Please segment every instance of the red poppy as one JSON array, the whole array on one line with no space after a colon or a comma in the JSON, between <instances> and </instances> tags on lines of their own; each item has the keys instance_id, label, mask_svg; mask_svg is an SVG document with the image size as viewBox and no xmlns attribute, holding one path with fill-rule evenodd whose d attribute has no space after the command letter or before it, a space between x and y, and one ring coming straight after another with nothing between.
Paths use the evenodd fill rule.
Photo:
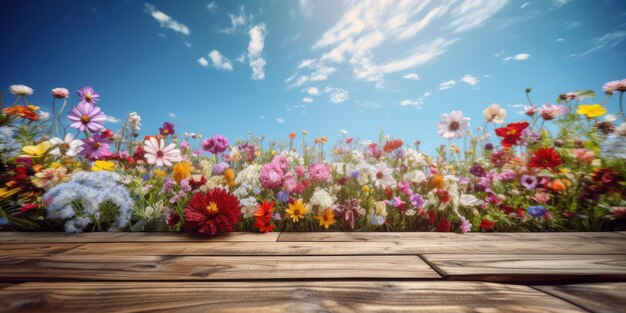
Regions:
<instances>
[{"instance_id":1,"label":"red poppy","mask_svg":"<svg viewBox=\"0 0 626 313\"><path fill-rule=\"evenodd\" d=\"M494 225L495 225L495 222L492 222L486 218L483 218L480 224L480 227L486 230L492 230Z\"/></svg>"},{"instance_id":2,"label":"red poppy","mask_svg":"<svg viewBox=\"0 0 626 313\"><path fill-rule=\"evenodd\" d=\"M241 206L239 200L223 188L215 188L206 192L198 192L194 193L184 210L184 219L183 230L190 232L194 231L211 236L221 233L231 232L240 219L241 213Z\"/></svg>"},{"instance_id":3,"label":"red poppy","mask_svg":"<svg viewBox=\"0 0 626 313\"><path fill-rule=\"evenodd\" d=\"M258 219L269 220L267 221L271 220L271 216L274 210L274 202L269 202L266 200L264 200L263 203L257 205L257 209L254 214L254 216Z\"/></svg>"},{"instance_id":4,"label":"red poppy","mask_svg":"<svg viewBox=\"0 0 626 313\"><path fill-rule=\"evenodd\" d=\"M449 220L444 218L445 219L440 220L436 227L436 231L439 232L450 232L451 228L451 224Z\"/></svg>"},{"instance_id":5,"label":"red poppy","mask_svg":"<svg viewBox=\"0 0 626 313\"><path fill-rule=\"evenodd\" d=\"M553 148L542 147L535 151L532 156L528 163L528 168L540 168L553 170L562 164L561 155L556 152Z\"/></svg>"},{"instance_id":6,"label":"red poppy","mask_svg":"<svg viewBox=\"0 0 626 313\"><path fill-rule=\"evenodd\" d=\"M384 150L386 153L390 153L397 149L402 147L403 143L403 141L399 139L394 139L396 140L393 140L386 142L384 146Z\"/></svg>"},{"instance_id":7,"label":"red poppy","mask_svg":"<svg viewBox=\"0 0 626 313\"><path fill-rule=\"evenodd\" d=\"M516 123L511 123L505 126L506 127L496 128L495 131L496 135L504 138L500 141L503 147L509 148L517 144L520 140L523 130L529 126L529 122L514 122Z\"/></svg>"}]
</instances>

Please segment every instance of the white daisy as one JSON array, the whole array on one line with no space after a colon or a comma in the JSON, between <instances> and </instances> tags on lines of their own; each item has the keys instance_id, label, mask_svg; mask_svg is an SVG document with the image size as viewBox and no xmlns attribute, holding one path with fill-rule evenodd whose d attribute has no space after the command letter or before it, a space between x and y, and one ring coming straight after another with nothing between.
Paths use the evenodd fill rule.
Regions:
<instances>
[{"instance_id":1,"label":"white daisy","mask_svg":"<svg viewBox=\"0 0 626 313\"><path fill-rule=\"evenodd\" d=\"M175 149L176 145L172 143L165 147L165 141L162 139L157 140L155 137L152 137L144 142L144 149L146 153L144 155L148 164L155 164L159 166L172 166L172 162L177 162L182 161L181 153L179 149Z\"/></svg>"},{"instance_id":2,"label":"white daisy","mask_svg":"<svg viewBox=\"0 0 626 313\"><path fill-rule=\"evenodd\" d=\"M52 145L57 147L52 149L49 153L53 155L59 156L63 155L67 157L74 157L83 150L83 143L81 140L75 139L72 134L68 133L63 139L56 137L51 138L49 141Z\"/></svg>"},{"instance_id":3,"label":"white daisy","mask_svg":"<svg viewBox=\"0 0 626 313\"><path fill-rule=\"evenodd\" d=\"M506 116L506 110L496 103L493 103L483 111L483 114L486 122L492 122L496 124L501 124L503 123Z\"/></svg>"},{"instance_id":4,"label":"white daisy","mask_svg":"<svg viewBox=\"0 0 626 313\"><path fill-rule=\"evenodd\" d=\"M393 169L388 168L385 163L377 163L372 169L372 178L375 186L379 188L384 189L388 187L393 187L396 183L395 179L392 177Z\"/></svg>"},{"instance_id":5,"label":"white daisy","mask_svg":"<svg viewBox=\"0 0 626 313\"><path fill-rule=\"evenodd\" d=\"M469 118L464 118L462 112L458 111L452 111L450 114L444 113L441 120L438 124L438 134L445 138L445 139L460 138L463 136L469 127Z\"/></svg>"}]
</instances>

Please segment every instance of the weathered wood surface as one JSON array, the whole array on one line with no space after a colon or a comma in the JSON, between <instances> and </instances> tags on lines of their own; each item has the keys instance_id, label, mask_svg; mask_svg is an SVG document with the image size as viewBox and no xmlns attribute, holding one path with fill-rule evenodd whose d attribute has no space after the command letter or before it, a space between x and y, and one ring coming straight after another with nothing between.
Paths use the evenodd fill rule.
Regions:
<instances>
[{"instance_id":1,"label":"weathered wood surface","mask_svg":"<svg viewBox=\"0 0 626 313\"><path fill-rule=\"evenodd\" d=\"M463 280L474 280L504 282L520 281L525 282L554 282L580 279L593 281L602 280L607 281L626 280L626 255L546 255L524 254L496 254L492 255L480 254L426 254L421 256L448 279Z\"/></svg>"},{"instance_id":2,"label":"weathered wood surface","mask_svg":"<svg viewBox=\"0 0 626 313\"><path fill-rule=\"evenodd\" d=\"M470 282L347 282L240 282L194 283L175 282L161 283L97 283L27 283L0 290L0 307L9 312L128 312L135 311L148 312L350 312L566 312L585 312L574 305L525 286Z\"/></svg>"},{"instance_id":3,"label":"weathered wood surface","mask_svg":"<svg viewBox=\"0 0 626 313\"><path fill-rule=\"evenodd\" d=\"M5 256L49 256L58 254L77 247L82 244L63 243L59 244L41 244L37 243L33 244L29 243L23 244L0 244L0 257Z\"/></svg>"},{"instance_id":4,"label":"weathered wood surface","mask_svg":"<svg viewBox=\"0 0 626 313\"><path fill-rule=\"evenodd\" d=\"M112 255L105 257L94 256L62 257L10 257L0 258L0 281L63 281L86 280L158 281L167 280L182 281L189 280L254 280L265 279L269 280L320 279L441 279L441 276L417 256L277 256L214 257L208 256L120 256Z\"/></svg>"},{"instance_id":5,"label":"weathered wood surface","mask_svg":"<svg viewBox=\"0 0 626 313\"><path fill-rule=\"evenodd\" d=\"M596 284L580 284L552 286L547 285L541 286L534 286L532 287L546 293L568 301L586 309L592 312L605 313L621 311L626 311L626 283L598 283Z\"/></svg>"},{"instance_id":6,"label":"weathered wood surface","mask_svg":"<svg viewBox=\"0 0 626 313\"><path fill-rule=\"evenodd\" d=\"M29 233L19 232L0 232L0 243L51 243L74 242L82 243L89 242L112 242L116 243L125 242L209 242L254 241L262 241L275 242L281 233L275 232L262 234L258 233L236 232L225 234L210 238L209 237L186 233L160 232L96 232L75 234L56 232L33 232Z\"/></svg>"}]
</instances>

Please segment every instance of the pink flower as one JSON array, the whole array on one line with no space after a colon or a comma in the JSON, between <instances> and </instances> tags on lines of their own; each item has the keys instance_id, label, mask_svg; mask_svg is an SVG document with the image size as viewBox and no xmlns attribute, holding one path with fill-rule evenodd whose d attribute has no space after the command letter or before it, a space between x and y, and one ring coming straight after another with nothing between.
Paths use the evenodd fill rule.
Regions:
<instances>
[{"instance_id":1,"label":"pink flower","mask_svg":"<svg viewBox=\"0 0 626 313\"><path fill-rule=\"evenodd\" d=\"M535 115L536 114L538 110L536 106L532 105L530 106L524 106L525 113L526 115L531 117Z\"/></svg>"},{"instance_id":2,"label":"pink flower","mask_svg":"<svg viewBox=\"0 0 626 313\"><path fill-rule=\"evenodd\" d=\"M461 217L460 228L460 229L462 233L466 233L471 231L472 224L464 217Z\"/></svg>"},{"instance_id":3,"label":"pink flower","mask_svg":"<svg viewBox=\"0 0 626 313\"><path fill-rule=\"evenodd\" d=\"M271 162L266 164L261 168L261 172L259 178L261 185L265 188L270 189L274 189L282 184L283 180L284 173L276 163Z\"/></svg>"},{"instance_id":4,"label":"pink flower","mask_svg":"<svg viewBox=\"0 0 626 313\"><path fill-rule=\"evenodd\" d=\"M309 172L310 178L313 180L322 181L326 181L329 179L330 175L330 169L323 163L317 163L312 165L311 166Z\"/></svg>"},{"instance_id":5,"label":"pink flower","mask_svg":"<svg viewBox=\"0 0 626 313\"><path fill-rule=\"evenodd\" d=\"M608 82L604 84L603 89L603 90L606 94L611 95L616 91L618 91L622 92L626 91L626 79L622 79L624 80L617 80Z\"/></svg>"},{"instance_id":6,"label":"pink flower","mask_svg":"<svg viewBox=\"0 0 626 313\"><path fill-rule=\"evenodd\" d=\"M218 154L223 152L228 148L229 144L228 139L220 135L215 135L214 137L205 139L202 144L202 146L203 150L207 151L213 154Z\"/></svg>"},{"instance_id":7,"label":"pink flower","mask_svg":"<svg viewBox=\"0 0 626 313\"><path fill-rule=\"evenodd\" d=\"M541 115L544 120L551 120L559 116L568 112L568 108L562 105L546 104L539 109L540 116Z\"/></svg>"},{"instance_id":8,"label":"pink flower","mask_svg":"<svg viewBox=\"0 0 626 313\"><path fill-rule=\"evenodd\" d=\"M550 198L548 194L545 191L541 190L539 191L537 191L533 198L538 204L544 204L548 202Z\"/></svg>"},{"instance_id":9,"label":"pink flower","mask_svg":"<svg viewBox=\"0 0 626 313\"><path fill-rule=\"evenodd\" d=\"M397 185L398 190L400 191L408 197L410 197L413 195L413 191L410 186L410 183L403 182L399 182Z\"/></svg>"},{"instance_id":10,"label":"pink flower","mask_svg":"<svg viewBox=\"0 0 626 313\"><path fill-rule=\"evenodd\" d=\"M283 172L285 172L288 170L289 166L289 162L285 156L279 155L275 157L274 158L272 162L276 163Z\"/></svg>"},{"instance_id":11,"label":"pink flower","mask_svg":"<svg viewBox=\"0 0 626 313\"><path fill-rule=\"evenodd\" d=\"M162 138L157 140L155 137L152 137L144 142L144 149L145 153L144 156L148 164L155 164L159 166L171 166L173 162L177 162L182 161L182 157L179 149L175 149L176 145L172 143L165 147L165 142Z\"/></svg>"},{"instance_id":12,"label":"pink flower","mask_svg":"<svg viewBox=\"0 0 626 313\"><path fill-rule=\"evenodd\" d=\"M591 164L591 163L594 159L594 155L593 151L582 148L578 148L580 149L575 149L572 151L572 155L581 163L586 164Z\"/></svg>"},{"instance_id":13,"label":"pink flower","mask_svg":"<svg viewBox=\"0 0 626 313\"><path fill-rule=\"evenodd\" d=\"M82 101L76 106L72 108L71 112L67 116L70 121L72 121L71 127L75 128L82 132L86 130L94 133L98 132L104 129L104 124L107 118L107 116L102 112L100 108L94 105L89 102Z\"/></svg>"},{"instance_id":14,"label":"pink flower","mask_svg":"<svg viewBox=\"0 0 626 313\"><path fill-rule=\"evenodd\" d=\"M290 176L286 178L285 178L283 183L283 187L290 193L295 193L297 186L298 188L298 184L297 180Z\"/></svg>"},{"instance_id":15,"label":"pink flower","mask_svg":"<svg viewBox=\"0 0 626 313\"><path fill-rule=\"evenodd\" d=\"M295 168L296 173L299 177L303 177L305 176L307 172L307 168L304 166L300 165Z\"/></svg>"},{"instance_id":16,"label":"pink flower","mask_svg":"<svg viewBox=\"0 0 626 313\"><path fill-rule=\"evenodd\" d=\"M57 99L66 99L69 97L69 93L68 89L64 88L55 88L51 90L51 92L52 96Z\"/></svg>"},{"instance_id":17,"label":"pink flower","mask_svg":"<svg viewBox=\"0 0 626 313\"><path fill-rule=\"evenodd\" d=\"M81 103L89 103L95 106L98 101L99 101L100 97L100 96L97 92L96 93L92 87L85 87L77 91L79 96L81 99Z\"/></svg>"}]
</instances>

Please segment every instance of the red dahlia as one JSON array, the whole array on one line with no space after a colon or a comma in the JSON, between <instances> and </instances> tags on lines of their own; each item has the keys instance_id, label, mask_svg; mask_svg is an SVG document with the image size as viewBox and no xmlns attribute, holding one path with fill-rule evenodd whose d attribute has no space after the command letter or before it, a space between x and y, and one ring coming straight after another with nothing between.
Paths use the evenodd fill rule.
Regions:
<instances>
[{"instance_id":1,"label":"red dahlia","mask_svg":"<svg viewBox=\"0 0 626 313\"><path fill-rule=\"evenodd\" d=\"M233 231L235 225L239 222L241 213L241 206L238 199L224 189L220 188L215 188L206 192L198 192L194 193L184 210L184 219L183 230L191 232L195 231L209 236L213 236L219 233L224 233Z\"/></svg>"},{"instance_id":2,"label":"red dahlia","mask_svg":"<svg viewBox=\"0 0 626 313\"><path fill-rule=\"evenodd\" d=\"M270 232L274 230L274 225L272 222L272 214L274 210L273 205L274 207L274 202L269 202L266 200L264 200L263 203L258 205L255 213L254 214L255 218L255 222L254 227L258 229L261 232Z\"/></svg>"},{"instance_id":3,"label":"red dahlia","mask_svg":"<svg viewBox=\"0 0 626 313\"><path fill-rule=\"evenodd\" d=\"M561 155L556 152L553 148L547 148L543 147L535 151L532 156L528 163L528 167L533 168L540 168L553 170L562 164Z\"/></svg>"},{"instance_id":4,"label":"red dahlia","mask_svg":"<svg viewBox=\"0 0 626 313\"><path fill-rule=\"evenodd\" d=\"M498 128L495 129L496 135L503 138L501 142L502 146L508 148L512 147L512 146L517 144L521 139L522 131L527 128L529 124L526 122L516 122L508 124L504 127Z\"/></svg>"}]
</instances>

